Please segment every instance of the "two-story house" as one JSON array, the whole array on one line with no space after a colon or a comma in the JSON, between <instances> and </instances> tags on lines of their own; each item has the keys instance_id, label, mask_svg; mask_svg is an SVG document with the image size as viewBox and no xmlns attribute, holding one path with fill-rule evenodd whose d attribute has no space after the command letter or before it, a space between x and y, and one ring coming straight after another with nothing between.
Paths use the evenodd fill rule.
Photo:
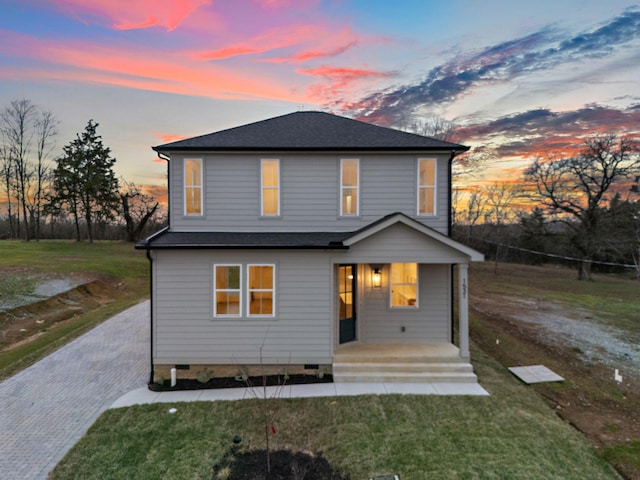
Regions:
<instances>
[{"instance_id":1,"label":"two-story house","mask_svg":"<svg viewBox=\"0 0 640 480\"><path fill-rule=\"evenodd\" d=\"M293 373L332 373L335 381L476 382L469 359L467 270L470 262L483 260L482 255L450 238L451 162L469 147L382 127L326 113L303 111L201 136L152 147L169 165L169 227L136 246L147 251L151 264L152 376L167 378L169 369L177 367L182 377L192 377L207 367L217 376L232 376L243 369L271 367Z\"/></svg>"}]
</instances>

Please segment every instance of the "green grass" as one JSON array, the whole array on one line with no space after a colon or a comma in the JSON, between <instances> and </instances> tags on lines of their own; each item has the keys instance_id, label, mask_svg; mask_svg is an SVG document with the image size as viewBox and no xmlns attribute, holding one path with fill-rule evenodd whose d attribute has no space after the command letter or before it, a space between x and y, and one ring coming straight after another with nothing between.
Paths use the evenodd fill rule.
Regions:
<instances>
[{"instance_id":1,"label":"green grass","mask_svg":"<svg viewBox=\"0 0 640 480\"><path fill-rule=\"evenodd\" d=\"M559 419L533 391L516 380L495 362L480 352L474 351L474 363L482 384L492 393L490 397L403 396L399 395L273 400L277 433L272 439L272 449L289 448L321 452L341 473L350 475L353 480L368 478L372 475L396 473L403 479L618 479L608 464L596 455L577 432ZM234 402L209 402L145 405L107 411L52 472L50 480L95 479L211 479L214 467L231 447L233 435L242 435L244 449L263 448L263 427L260 420L261 400L246 400ZM172 415L167 410L173 405L178 412Z\"/></svg>"},{"instance_id":2,"label":"green grass","mask_svg":"<svg viewBox=\"0 0 640 480\"><path fill-rule=\"evenodd\" d=\"M567 268L539 267L511 264L501 264L498 268L498 273L494 275L494 265L487 262L482 264L472 264L469 277L474 291L497 293L515 297L536 298L588 311L598 318L603 323L619 327L634 335L640 335L640 324L637 320L640 316L640 282L636 280L606 276L593 275L593 281L578 281L575 271Z\"/></svg>"},{"instance_id":3,"label":"green grass","mask_svg":"<svg viewBox=\"0 0 640 480\"><path fill-rule=\"evenodd\" d=\"M78 274L85 274L110 277L122 284L122 288L113 294L113 301L61 323L55 327L47 330L33 341L11 349L0 352L0 381L29 366L110 317L148 297L149 289L148 271L149 267L144 252L134 250L133 244L121 242L97 242L92 244L63 241L24 242L20 241L0 241L0 272L4 272L0 278L0 295L10 296L31 293L38 278L49 275L60 276Z\"/></svg>"},{"instance_id":4,"label":"green grass","mask_svg":"<svg viewBox=\"0 0 640 480\"><path fill-rule=\"evenodd\" d=\"M122 242L108 242L82 243L70 241L50 241L30 242L3 240L0 244L0 268L18 268L33 272L65 274L80 273L97 273L125 279L137 279L148 273L148 265L143 251L134 251L134 244Z\"/></svg>"}]
</instances>

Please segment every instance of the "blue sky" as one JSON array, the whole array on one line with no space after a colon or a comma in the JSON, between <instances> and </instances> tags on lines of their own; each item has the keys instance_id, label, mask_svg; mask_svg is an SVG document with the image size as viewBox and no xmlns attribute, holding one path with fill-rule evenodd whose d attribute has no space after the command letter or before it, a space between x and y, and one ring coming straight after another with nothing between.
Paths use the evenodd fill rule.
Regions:
<instances>
[{"instance_id":1,"label":"blue sky","mask_svg":"<svg viewBox=\"0 0 640 480\"><path fill-rule=\"evenodd\" d=\"M571 153L590 132L640 135L640 4L617 0L485 1L248 0L226 1L200 0L2 0L0 31L0 107L26 97L61 120L57 142L61 150L92 118L100 124L99 132L116 157L118 174L139 184L164 184L164 166L156 162L150 146L181 138L206 133L302 109L319 109L397 127L410 120L436 114L461 126L459 141L490 153L483 181L518 179L522 168L538 155Z\"/></svg>"}]
</instances>

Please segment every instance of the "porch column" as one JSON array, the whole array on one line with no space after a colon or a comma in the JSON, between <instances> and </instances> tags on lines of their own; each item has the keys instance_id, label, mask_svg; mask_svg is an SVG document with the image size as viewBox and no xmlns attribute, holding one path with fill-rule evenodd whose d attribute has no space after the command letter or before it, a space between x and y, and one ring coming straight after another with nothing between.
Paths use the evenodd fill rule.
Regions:
<instances>
[{"instance_id":1,"label":"porch column","mask_svg":"<svg viewBox=\"0 0 640 480\"><path fill-rule=\"evenodd\" d=\"M469 347L469 329L468 306L468 264L458 264L458 293L459 303L458 307L459 317L459 341L460 357L468 359L470 358Z\"/></svg>"}]
</instances>

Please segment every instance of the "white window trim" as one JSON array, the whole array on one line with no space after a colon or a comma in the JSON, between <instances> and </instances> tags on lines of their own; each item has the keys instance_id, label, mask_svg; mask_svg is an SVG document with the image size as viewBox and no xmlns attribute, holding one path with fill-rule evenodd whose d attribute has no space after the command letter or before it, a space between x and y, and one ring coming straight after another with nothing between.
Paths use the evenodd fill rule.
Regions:
<instances>
[{"instance_id":1,"label":"white window trim","mask_svg":"<svg viewBox=\"0 0 640 480\"><path fill-rule=\"evenodd\" d=\"M392 274L393 264L389 264L389 303L390 309L409 310L414 310L419 308L419 301L420 279L420 265L416 264L416 283L415 281L416 294L415 305L397 306L393 306L393 287L396 285L415 285L412 283L393 283L393 278ZM399 263L414 263L416 262L396 262Z\"/></svg>"},{"instance_id":2,"label":"white window trim","mask_svg":"<svg viewBox=\"0 0 640 480\"><path fill-rule=\"evenodd\" d=\"M417 165L417 191L416 189L417 214L418 216L429 217L437 216L438 207L437 202L437 191L438 171L437 158L426 157L424 158L418 158ZM420 165L421 161L434 161L434 184L429 186L422 186L420 183ZM422 213L420 210L420 194L422 189L429 189L433 190L433 213Z\"/></svg>"},{"instance_id":3,"label":"white window trim","mask_svg":"<svg viewBox=\"0 0 640 480\"><path fill-rule=\"evenodd\" d=\"M281 181L281 166L280 159L274 158L265 158L261 159L260 168L260 203L261 205L260 209L261 217L265 217L270 218L279 217L281 210L281 193L280 189ZM278 183L276 187L265 186L263 183L263 170L265 161L273 161L277 162L278 173L277 177L278 179ZM265 208L264 201L264 192L268 189L275 189L277 192L277 212L274 214L266 214L264 208Z\"/></svg>"},{"instance_id":4,"label":"white window trim","mask_svg":"<svg viewBox=\"0 0 640 480\"><path fill-rule=\"evenodd\" d=\"M183 163L183 212L184 216L195 217L200 217L204 215L204 190L203 186L204 180L204 175L203 162L201 158L184 158ZM194 161L199 163L200 167L200 185L196 186L188 186L187 184L186 177L187 173L186 169L187 161ZM187 212L187 189L200 189L200 213L191 213Z\"/></svg>"},{"instance_id":5,"label":"white window trim","mask_svg":"<svg viewBox=\"0 0 640 480\"><path fill-rule=\"evenodd\" d=\"M256 318L272 318L276 316L276 264L254 263L246 265L246 307L247 317ZM265 267L263 266L272 267L272 281L273 289L251 289L250 284L250 267ZM272 314L251 314L250 311L251 292L272 292Z\"/></svg>"},{"instance_id":6,"label":"white window trim","mask_svg":"<svg viewBox=\"0 0 640 480\"><path fill-rule=\"evenodd\" d=\"M243 283L243 271L242 264L213 264L213 318L241 318L243 313L242 311ZM239 289L218 289L216 283L217 279L216 272L216 267L239 267ZM239 296L239 310L238 314L217 314L217 292L238 292Z\"/></svg>"},{"instance_id":7,"label":"white window trim","mask_svg":"<svg viewBox=\"0 0 640 480\"><path fill-rule=\"evenodd\" d=\"M360 162L358 158L345 158L340 160L340 188L339 195L340 199L339 212L341 217L356 217L360 215ZM355 161L357 171L356 186L345 186L344 183L343 172L344 174L343 166L345 161ZM343 190L348 189L355 189L356 193L356 212L352 214L350 213L344 213L343 208Z\"/></svg>"}]
</instances>

